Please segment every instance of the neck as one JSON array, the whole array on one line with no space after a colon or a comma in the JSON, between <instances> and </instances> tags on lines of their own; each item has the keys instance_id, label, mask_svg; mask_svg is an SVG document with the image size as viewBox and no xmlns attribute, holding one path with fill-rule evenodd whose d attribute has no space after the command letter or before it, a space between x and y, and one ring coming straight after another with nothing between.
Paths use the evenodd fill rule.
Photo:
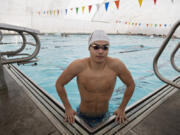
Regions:
<instances>
[{"instance_id":1,"label":"neck","mask_svg":"<svg viewBox=\"0 0 180 135\"><path fill-rule=\"evenodd\" d=\"M90 57L89 61L90 67L94 70L103 70L106 65L106 61L101 62L97 62L93 61Z\"/></svg>"}]
</instances>

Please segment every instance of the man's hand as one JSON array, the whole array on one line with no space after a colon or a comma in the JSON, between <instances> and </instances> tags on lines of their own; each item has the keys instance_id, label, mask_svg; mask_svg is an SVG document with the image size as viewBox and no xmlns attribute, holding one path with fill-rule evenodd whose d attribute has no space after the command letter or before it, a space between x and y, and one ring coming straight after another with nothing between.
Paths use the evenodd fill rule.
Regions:
<instances>
[{"instance_id":1,"label":"man's hand","mask_svg":"<svg viewBox=\"0 0 180 135\"><path fill-rule=\"evenodd\" d=\"M127 119L126 115L125 114L125 110L120 108L118 108L114 113L116 116L116 120L115 118L116 123L118 120L120 123L124 123Z\"/></svg>"},{"instance_id":2,"label":"man's hand","mask_svg":"<svg viewBox=\"0 0 180 135\"><path fill-rule=\"evenodd\" d=\"M71 108L67 109L65 109L65 115L66 113L65 120L66 121L72 124L75 122L75 118L76 112Z\"/></svg>"}]
</instances>

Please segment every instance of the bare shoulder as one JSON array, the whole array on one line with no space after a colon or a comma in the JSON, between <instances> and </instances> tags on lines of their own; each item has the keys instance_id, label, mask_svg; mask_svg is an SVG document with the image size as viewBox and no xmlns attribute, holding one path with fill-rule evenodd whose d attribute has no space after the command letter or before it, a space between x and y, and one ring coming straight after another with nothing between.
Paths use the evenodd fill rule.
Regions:
<instances>
[{"instance_id":1,"label":"bare shoulder","mask_svg":"<svg viewBox=\"0 0 180 135\"><path fill-rule=\"evenodd\" d=\"M124 64L120 59L116 58L108 57L107 61L109 66L112 68L116 68L118 66L124 66Z\"/></svg>"},{"instance_id":2,"label":"bare shoulder","mask_svg":"<svg viewBox=\"0 0 180 135\"><path fill-rule=\"evenodd\" d=\"M87 61L87 58L83 58L85 59L78 59L74 61L70 64L69 65L66 69L67 70L70 72L73 72L71 71L76 72L76 74L77 74L85 69L85 68L87 64L86 65Z\"/></svg>"},{"instance_id":3,"label":"bare shoulder","mask_svg":"<svg viewBox=\"0 0 180 135\"><path fill-rule=\"evenodd\" d=\"M127 69L125 65L120 59L116 58L108 57L107 62L108 62L108 66L114 71L119 74L119 73L125 71L123 70L127 70Z\"/></svg>"}]
</instances>

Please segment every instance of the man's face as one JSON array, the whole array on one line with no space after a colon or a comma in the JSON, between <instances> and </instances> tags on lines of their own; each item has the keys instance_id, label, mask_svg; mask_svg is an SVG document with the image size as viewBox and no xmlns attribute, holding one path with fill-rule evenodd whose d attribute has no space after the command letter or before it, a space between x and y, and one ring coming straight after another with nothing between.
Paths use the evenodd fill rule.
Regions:
<instances>
[{"instance_id":1,"label":"man's face","mask_svg":"<svg viewBox=\"0 0 180 135\"><path fill-rule=\"evenodd\" d=\"M104 62L108 54L109 46L109 42L105 41L96 41L90 45L89 49L90 53L90 58L91 56L92 60L98 63L100 63Z\"/></svg>"}]
</instances>

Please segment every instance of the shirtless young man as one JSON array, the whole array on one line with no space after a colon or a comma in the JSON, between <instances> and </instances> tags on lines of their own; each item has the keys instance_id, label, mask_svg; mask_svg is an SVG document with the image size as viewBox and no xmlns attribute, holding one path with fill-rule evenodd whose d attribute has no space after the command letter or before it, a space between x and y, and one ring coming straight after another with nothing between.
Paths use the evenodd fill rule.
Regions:
<instances>
[{"instance_id":1,"label":"shirtless young man","mask_svg":"<svg viewBox=\"0 0 180 135\"><path fill-rule=\"evenodd\" d=\"M126 119L125 110L126 106L132 95L135 87L135 84L132 77L130 73L124 64L119 59L108 57L109 41L107 34L100 30L96 30L90 35L88 43L89 47L90 57L76 60L69 65L64 71L58 79L56 83L56 88L59 95L65 107L66 120L70 123L74 123L76 112L72 108L68 100L66 92L64 86L77 75L77 82L80 94L81 99L80 108L79 107L80 113L84 114L90 117L102 116L104 114L108 111L108 105L114 89L116 81L116 77L119 77L120 79L126 86L125 94L124 94L122 102L114 113L116 116L116 121L123 123Z\"/></svg>"}]
</instances>

